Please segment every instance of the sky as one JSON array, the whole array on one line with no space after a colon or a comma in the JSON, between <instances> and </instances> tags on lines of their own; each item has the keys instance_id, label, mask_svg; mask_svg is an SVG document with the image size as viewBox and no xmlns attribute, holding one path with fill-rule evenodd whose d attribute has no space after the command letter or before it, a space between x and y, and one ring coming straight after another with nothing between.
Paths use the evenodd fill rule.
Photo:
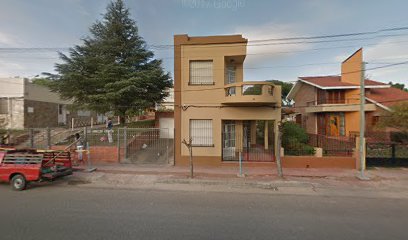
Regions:
<instances>
[{"instance_id":1,"label":"sky","mask_svg":"<svg viewBox=\"0 0 408 240\"><path fill-rule=\"evenodd\" d=\"M408 1L402 0L374 1L362 0L358 1L344 0L283 0L279 1L271 0L125 0L126 5L130 8L131 16L137 23L140 34L149 45L173 44L173 34L187 34L195 36L241 34L250 41L289 37L326 35L359 32L374 31L381 29L408 26L408 19L407 15ZM100 20L110 0L0 0L0 77L32 77L43 72L54 72L55 63L60 62L57 52L81 43L81 39L89 35L88 29L96 20ZM352 40L332 42L301 41L295 44L262 45L249 43L248 52L244 67L244 81L275 79L285 81L294 81L301 76L335 75L340 73L340 63L360 47L364 48L364 58L368 69L408 60L408 30L404 30L350 38ZM388 83L389 81L408 84L408 64L398 66L367 71L367 75L372 79ZM154 50L156 58L163 59L163 65L167 71L173 73L173 49Z\"/></svg>"}]
</instances>

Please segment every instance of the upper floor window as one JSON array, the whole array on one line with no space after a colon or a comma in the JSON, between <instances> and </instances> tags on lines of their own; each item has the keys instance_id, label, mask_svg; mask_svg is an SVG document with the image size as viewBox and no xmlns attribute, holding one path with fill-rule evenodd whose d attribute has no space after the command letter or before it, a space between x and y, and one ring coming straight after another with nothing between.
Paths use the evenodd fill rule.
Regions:
<instances>
[{"instance_id":1,"label":"upper floor window","mask_svg":"<svg viewBox=\"0 0 408 240\"><path fill-rule=\"evenodd\" d=\"M227 66L226 71L226 84L231 84L236 82L236 67L234 66Z\"/></svg>"},{"instance_id":2,"label":"upper floor window","mask_svg":"<svg viewBox=\"0 0 408 240\"><path fill-rule=\"evenodd\" d=\"M346 103L345 98L345 91L343 90L324 90L318 89L317 94L317 104L342 104Z\"/></svg>"},{"instance_id":3,"label":"upper floor window","mask_svg":"<svg viewBox=\"0 0 408 240\"><path fill-rule=\"evenodd\" d=\"M191 85L212 85L214 84L213 75L213 61L211 60L206 60L204 61L190 61L189 70L190 70L189 83Z\"/></svg>"}]
</instances>

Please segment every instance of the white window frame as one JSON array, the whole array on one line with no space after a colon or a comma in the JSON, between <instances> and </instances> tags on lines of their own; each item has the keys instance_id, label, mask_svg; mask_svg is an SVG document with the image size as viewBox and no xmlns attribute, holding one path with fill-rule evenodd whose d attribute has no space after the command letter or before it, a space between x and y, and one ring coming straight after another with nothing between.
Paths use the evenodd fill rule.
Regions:
<instances>
[{"instance_id":1,"label":"white window frame","mask_svg":"<svg viewBox=\"0 0 408 240\"><path fill-rule=\"evenodd\" d=\"M213 64L213 60L190 60L189 63L189 85L214 85L214 77Z\"/></svg>"},{"instance_id":2,"label":"white window frame","mask_svg":"<svg viewBox=\"0 0 408 240\"><path fill-rule=\"evenodd\" d=\"M190 119L189 125L189 129L190 137L192 140L192 146L197 147L214 147L213 140L213 120L211 119Z\"/></svg>"}]
</instances>

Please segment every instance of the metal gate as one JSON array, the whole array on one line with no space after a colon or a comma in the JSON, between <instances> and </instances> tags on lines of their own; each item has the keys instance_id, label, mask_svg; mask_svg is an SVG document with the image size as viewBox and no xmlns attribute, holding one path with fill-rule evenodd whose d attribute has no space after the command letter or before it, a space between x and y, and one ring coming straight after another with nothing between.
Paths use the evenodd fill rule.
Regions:
<instances>
[{"instance_id":1,"label":"metal gate","mask_svg":"<svg viewBox=\"0 0 408 240\"><path fill-rule=\"evenodd\" d=\"M381 143L375 142L377 143L366 143L366 165L369 167L408 167L408 144L394 143Z\"/></svg>"},{"instance_id":2,"label":"metal gate","mask_svg":"<svg viewBox=\"0 0 408 240\"><path fill-rule=\"evenodd\" d=\"M166 128L120 128L117 133L118 141L119 158L121 163L146 164L164 164L173 164L173 140L171 137L170 130Z\"/></svg>"},{"instance_id":3,"label":"metal gate","mask_svg":"<svg viewBox=\"0 0 408 240\"><path fill-rule=\"evenodd\" d=\"M223 141L222 156L223 161L237 161L240 159L246 162L275 162L274 145L274 137L272 121L268 121L267 124L272 126L265 128L265 127L265 121L250 120L246 121L242 121L242 125L238 127L235 120L224 120L223 122L222 143ZM269 131L265 135L265 129ZM265 136L268 136L267 140L265 140Z\"/></svg>"}]
</instances>

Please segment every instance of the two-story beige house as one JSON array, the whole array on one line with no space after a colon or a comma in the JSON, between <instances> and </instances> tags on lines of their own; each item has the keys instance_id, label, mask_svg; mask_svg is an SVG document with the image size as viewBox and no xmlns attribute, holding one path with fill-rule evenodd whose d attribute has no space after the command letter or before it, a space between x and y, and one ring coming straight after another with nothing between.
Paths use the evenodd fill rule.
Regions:
<instances>
[{"instance_id":1,"label":"two-story beige house","mask_svg":"<svg viewBox=\"0 0 408 240\"><path fill-rule=\"evenodd\" d=\"M175 107L174 115L175 123L175 165L182 165L187 164L189 159L188 149L182 144L182 140L192 138L193 152L195 164L216 166L228 162L238 161L240 157L244 162L269 162L274 161L277 148L277 135L278 123L281 117L281 88L270 83L261 81L247 82L243 80L243 66L246 55L248 40L239 35L221 36L193 37L186 35L175 35L174 40L174 85Z\"/></svg>"},{"instance_id":2,"label":"two-story beige house","mask_svg":"<svg viewBox=\"0 0 408 240\"><path fill-rule=\"evenodd\" d=\"M341 64L341 76L328 76L300 77L288 95L288 99L295 101L294 108L298 114L296 120L308 133L330 136L347 136L360 133L360 84L363 67L363 49L359 49L348 58ZM408 92L397 89L381 82L371 80L365 78L365 105L366 131L373 131L380 118L388 114L391 110L392 106L403 101L408 101Z\"/></svg>"}]
</instances>

